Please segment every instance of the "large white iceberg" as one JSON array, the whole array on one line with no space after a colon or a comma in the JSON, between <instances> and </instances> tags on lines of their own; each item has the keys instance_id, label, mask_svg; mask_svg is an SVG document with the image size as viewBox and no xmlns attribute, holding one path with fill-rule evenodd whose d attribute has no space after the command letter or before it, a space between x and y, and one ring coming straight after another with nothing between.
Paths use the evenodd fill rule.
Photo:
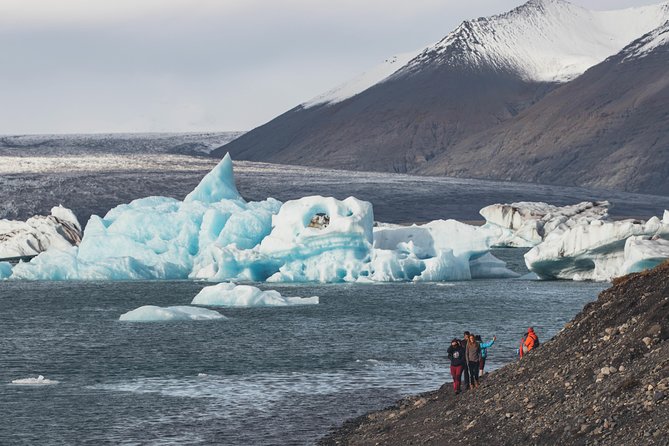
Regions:
<instances>
[{"instance_id":1,"label":"large white iceberg","mask_svg":"<svg viewBox=\"0 0 669 446\"><path fill-rule=\"evenodd\" d=\"M522 202L507 204L494 204L481 209L480 214L486 219L486 223L480 230L487 233L493 246L524 247L532 247L542 242L546 236L555 230L563 231L569 228L588 223L595 220L607 220L609 201L587 201L576 204L560 207L541 202Z\"/></svg>"},{"instance_id":2,"label":"large white iceberg","mask_svg":"<svg viewBox=\"0 0 669 446\"><path fill-rule=\"evenodd\" d=\"M277 306L304 305L311 305L319 303L319 298L316 296L306 298L296 297L284 297L278 291L272 290L263 291L254 286L246 285L236 285L233 283L221 283L203 288L193 299L191 303L193 305L236 307Z\"/></svg>"},{"instance_id":3,"label":"large white iceberg","mask_svg":"<svg viewBox=\"0 0 669 446\"><path fill-rule=\"evenodd\" d=\"M669 257L669 252L666 239L669 238L669 225L655 216L646 222L636 220L606 221L595 220L568 228L550 233L544 241L529 251L525 256L526 266L542 279L606 280L657 265Z\"/></svg>"},{"instance_id":4,"label":"large white iceberg","mask_svg":"<svg viewBox=\"0 0 669 446\"><path fill-rule=\"evenodd\" d=\"M317 196L307 197L282 203L271 198L258 202L246 202L235 188L231 158L227 155L183 201L164 197L147 197L113 208L102 218L95 216L90 218L79 246L48 250L28 263L20 263L13 268L11 279L81 280L202 279L217 281L260 281L279 282L428 281L465 280L477 277L511 277L516 275L504 267L502 262L487 254L491 236L475 227L452 221L436 221L422 226L374 228L372 204L352 197L342 200Z\"/></svg>"},{"instance_id":5,"label":"large white iceberg","mask_svg":"<svg viewBox=\"0 0 669 446\"><path fill-rule=\"evenodd\" d=\"M154 322L177 321L196 321L226 319L223 315L215 311L203 308L187 306L178 306L162 307L150 305L146 305L122 314L119 318L120 321L136 322Z\"/></svg>"},{"instance_id":6,"label":"large white iceberg","mask_svg":"<svg viewBox=\"0 0 669 446\"><path fill-rule=\"evenodd\" d=\"M17 221L0 219L0 259L18 257L33 256L50 249L64 249L78 245L82 238L81 227L76 217L72 211L62 206L58 206L51 209L51 214L47 216L34 216L25 221Z\"/></svg>"},{"instance_id":7,"label":"large white iceberg","mask_svg":"<svg viewBox=\"0 0 669 446\"><path fill-rule=\"evenodd\" d=\"M403 280L424 281L467 280L474 278L492 277L497 278L517 277L517 274L507 269L502 261L489 254L490 238L489 234L481 231L476 227L453 220L438 220L422 225L416 225L405 227L380 227L374 231L373 255L369 267L369 279L376 281L399 281Z\"/></svg>"}]
</instances>

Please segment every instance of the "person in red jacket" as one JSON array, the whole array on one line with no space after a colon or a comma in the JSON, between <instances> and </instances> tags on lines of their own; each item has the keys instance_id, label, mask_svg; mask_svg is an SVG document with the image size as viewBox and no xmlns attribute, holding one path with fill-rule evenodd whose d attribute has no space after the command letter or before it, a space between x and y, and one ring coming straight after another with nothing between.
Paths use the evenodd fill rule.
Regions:
<instances>
[{"instance_id":1,"label":"person in red jacket","mask_svg":"<svg viewBox=\"0 0 669 446\"><path fill-rule=\"evenodd\" d=\"M465 355L466 353L465 348L461 346L459 340L456 338L451 341L451 345L447 351L451 364L450 367L451 375L453 379L453 387L456 394L460 393L461 389L461 380L466 361Z\"/></svg>"},{"instance_id":2,"label":"person in red jacket","mask_svg":"<svg viewBox=\"0 0 669 446\"><path fill-rule=\"evenodd\" d=\"M520 359L521 357L539 345L539 341L538 337L534 331L533 327L529 327L526 335L522 338L519 350Z\"/></svg>"}]
</instances>

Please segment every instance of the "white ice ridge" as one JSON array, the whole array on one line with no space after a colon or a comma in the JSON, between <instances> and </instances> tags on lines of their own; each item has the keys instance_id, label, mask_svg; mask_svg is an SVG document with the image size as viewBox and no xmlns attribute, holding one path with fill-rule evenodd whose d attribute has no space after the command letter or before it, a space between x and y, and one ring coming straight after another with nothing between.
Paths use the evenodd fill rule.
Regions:
<instances>
[{"instance_id":1,"label":"white ice ridge","mask_svg":"<svg viewBox=\"0 0 669 446\"><path fill-rule=\"evenodd\" d=\"M220 283L220 284L209 286L202 289L193 299L191 305L238 307L275 306L306 305L319 304L319 296L314 296L306 298L298 297L284 297L278 291L272 290L263 291L254 286L246 285L236 285L233 283Z\"/></svg>"},{"instance_id":2,"label":"white ice ridge","mask_svg":"<svg viewBox=\"0 0 669 446\"><path fill-rule=\"evenodd\" d=\"M81 227L76 217L72 211L62 206L58 206L51 209L51 214L47 216L33 216L25 222L0 219L0 259L15 257L32 256L52 248L59 249L65 249L78 244L82 236Z\"/></svg>"},{"instance_id":3,"label":"white ice ridge","mask_svg":"<svg viewBox=\"0 0 669 446\"><path fill-rule=\"evenodd\" d=\"M185 306L178 306L162 307L150 305L146 305L125 313L119 317L119 321L136 322L154 322L177 321L197 321L226 319L226 317L215 311L197 307Z\"/></svg>"},{"instance_id":4,"label":"white ice ridge","mask_svg":"<svg viewBox=\"0 0 669 446\"><path fill-rule=\"evenodd\" d=\"M594 220L606 220L608 216L608 208L610 204L608 201L588 201L572 205L560 207L540 202L520 202L509 204L494 204L481 209L480 214L486 219L486 223L480 230L489 234L492 246L503 247L532 247L543 241L546 236L555 230L563 231L576 225L587 224Z\"/></svg>"},{"instance_id":5,"label":"white ice ridge","mask_svg":"<svg viewBox=\"0 0 669 446\"><path fill-rule=\"evenodd\" d=\"M544 241L529 251L525 256L526 266L541 278L548 279L596 280L605 281L615 277L653 267L669 258L669 225L666 219L667 214L665 210L665 220L661 221L657 216L645 222L635 220L613 221L608 222L597 220L586 222L564 230L556 230L549 234Z\"/></svg>"},{"instance_id":6,"label":"white ice ridge","mask_svg":"<svg viewBox=\"0 0 669 446\"><path fill-rule=\"evenodd\" d=\"M164 197L147 197L112 209L102 218L93 215L87 224L80 246L47 251L28 263L21 263L13 268L11 279L60 280L204 279L216 281L324 282L383 281L430 281L465 280L475 277L511 277L516 275L504 267L502 262L488 256L489 236L468 225L453 221L437 221L421 226L374 229L373 209L370 203L350 197L345 200L316 196L281 203L271 198L260 202L245 202L235 188L231 158L226 156L183 201Z\"/></svg>"},{"instance_id":7,"label":"white ice ridge","mask_svg":"<svg viewBox=\"0 0 669 446\"><path fill-rule=\"evenodd\" d=\"M41 375L36 378L25 378L12 380L12 384L19 385L50 385L60 383L56 380L52 380L48 379Z\"/></svg>"}]
</instances>

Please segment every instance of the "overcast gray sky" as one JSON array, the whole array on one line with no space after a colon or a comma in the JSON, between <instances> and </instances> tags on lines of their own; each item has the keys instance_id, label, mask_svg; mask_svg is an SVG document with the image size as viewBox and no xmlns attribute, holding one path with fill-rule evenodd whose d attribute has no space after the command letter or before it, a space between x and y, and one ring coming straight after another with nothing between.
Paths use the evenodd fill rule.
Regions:
<instances>
[{"instance_id":1,"label":"overcast gray sky","mask_svg":"<svg viewBox=\"0 0 669 446\"><path fill-rule=\"evenodd\" d=\"M392 55L421 48L442 38L463 20L503 12L521 4L522 0L278 0L0 0L0 134L248 130L368 69ZM611 9L656 3L660 0L572 0L577 4L593 9Z\"/></svg>"}]
</instances>

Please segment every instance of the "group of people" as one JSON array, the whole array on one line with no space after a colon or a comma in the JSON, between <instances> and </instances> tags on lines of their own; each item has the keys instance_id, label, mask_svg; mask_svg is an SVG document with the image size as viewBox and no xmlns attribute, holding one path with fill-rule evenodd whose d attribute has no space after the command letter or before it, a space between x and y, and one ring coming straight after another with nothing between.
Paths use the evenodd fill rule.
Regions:
<instances>
[{"instance_id":1,"label":"group of people","mask_svg":"<svg viewBox=\"0 0 669 446\"><path fill-rule=\"evenodd\" d=\"M497 338L493 336L492 340L488 342L482 342L481 336L465 331L463 339L454 338L451 343L447 351L450 362L450 370L453 381L453 388L456 394L460 393L463 387L462 382L464 376L464 389L473 389L479 386L479 381L484 372L488 349L493 346ZM529 327L526 334L522 337L518 352L521 359L525 354L539 345L539 340L533 328Z\"/></svg>"},{"instance_id":2,"label":"group of people","mask_svg":"<svg viewBox=\"0 0 669 446\"><path fill-rule=\"evenodd\" d=\"M461 392L462 384L462 378L464 374L464 389L473 389L479 386L479 381L480 377L484 372L485 363L487 356L487 349L493 345L496 339L495 335L490 342L483 343L481 336L465 331L463 339L454 338L451 342L451 344L447 351L451 364L450 369L453 380L453 387L456 394Z\"/></svg>"}]
</instances>

